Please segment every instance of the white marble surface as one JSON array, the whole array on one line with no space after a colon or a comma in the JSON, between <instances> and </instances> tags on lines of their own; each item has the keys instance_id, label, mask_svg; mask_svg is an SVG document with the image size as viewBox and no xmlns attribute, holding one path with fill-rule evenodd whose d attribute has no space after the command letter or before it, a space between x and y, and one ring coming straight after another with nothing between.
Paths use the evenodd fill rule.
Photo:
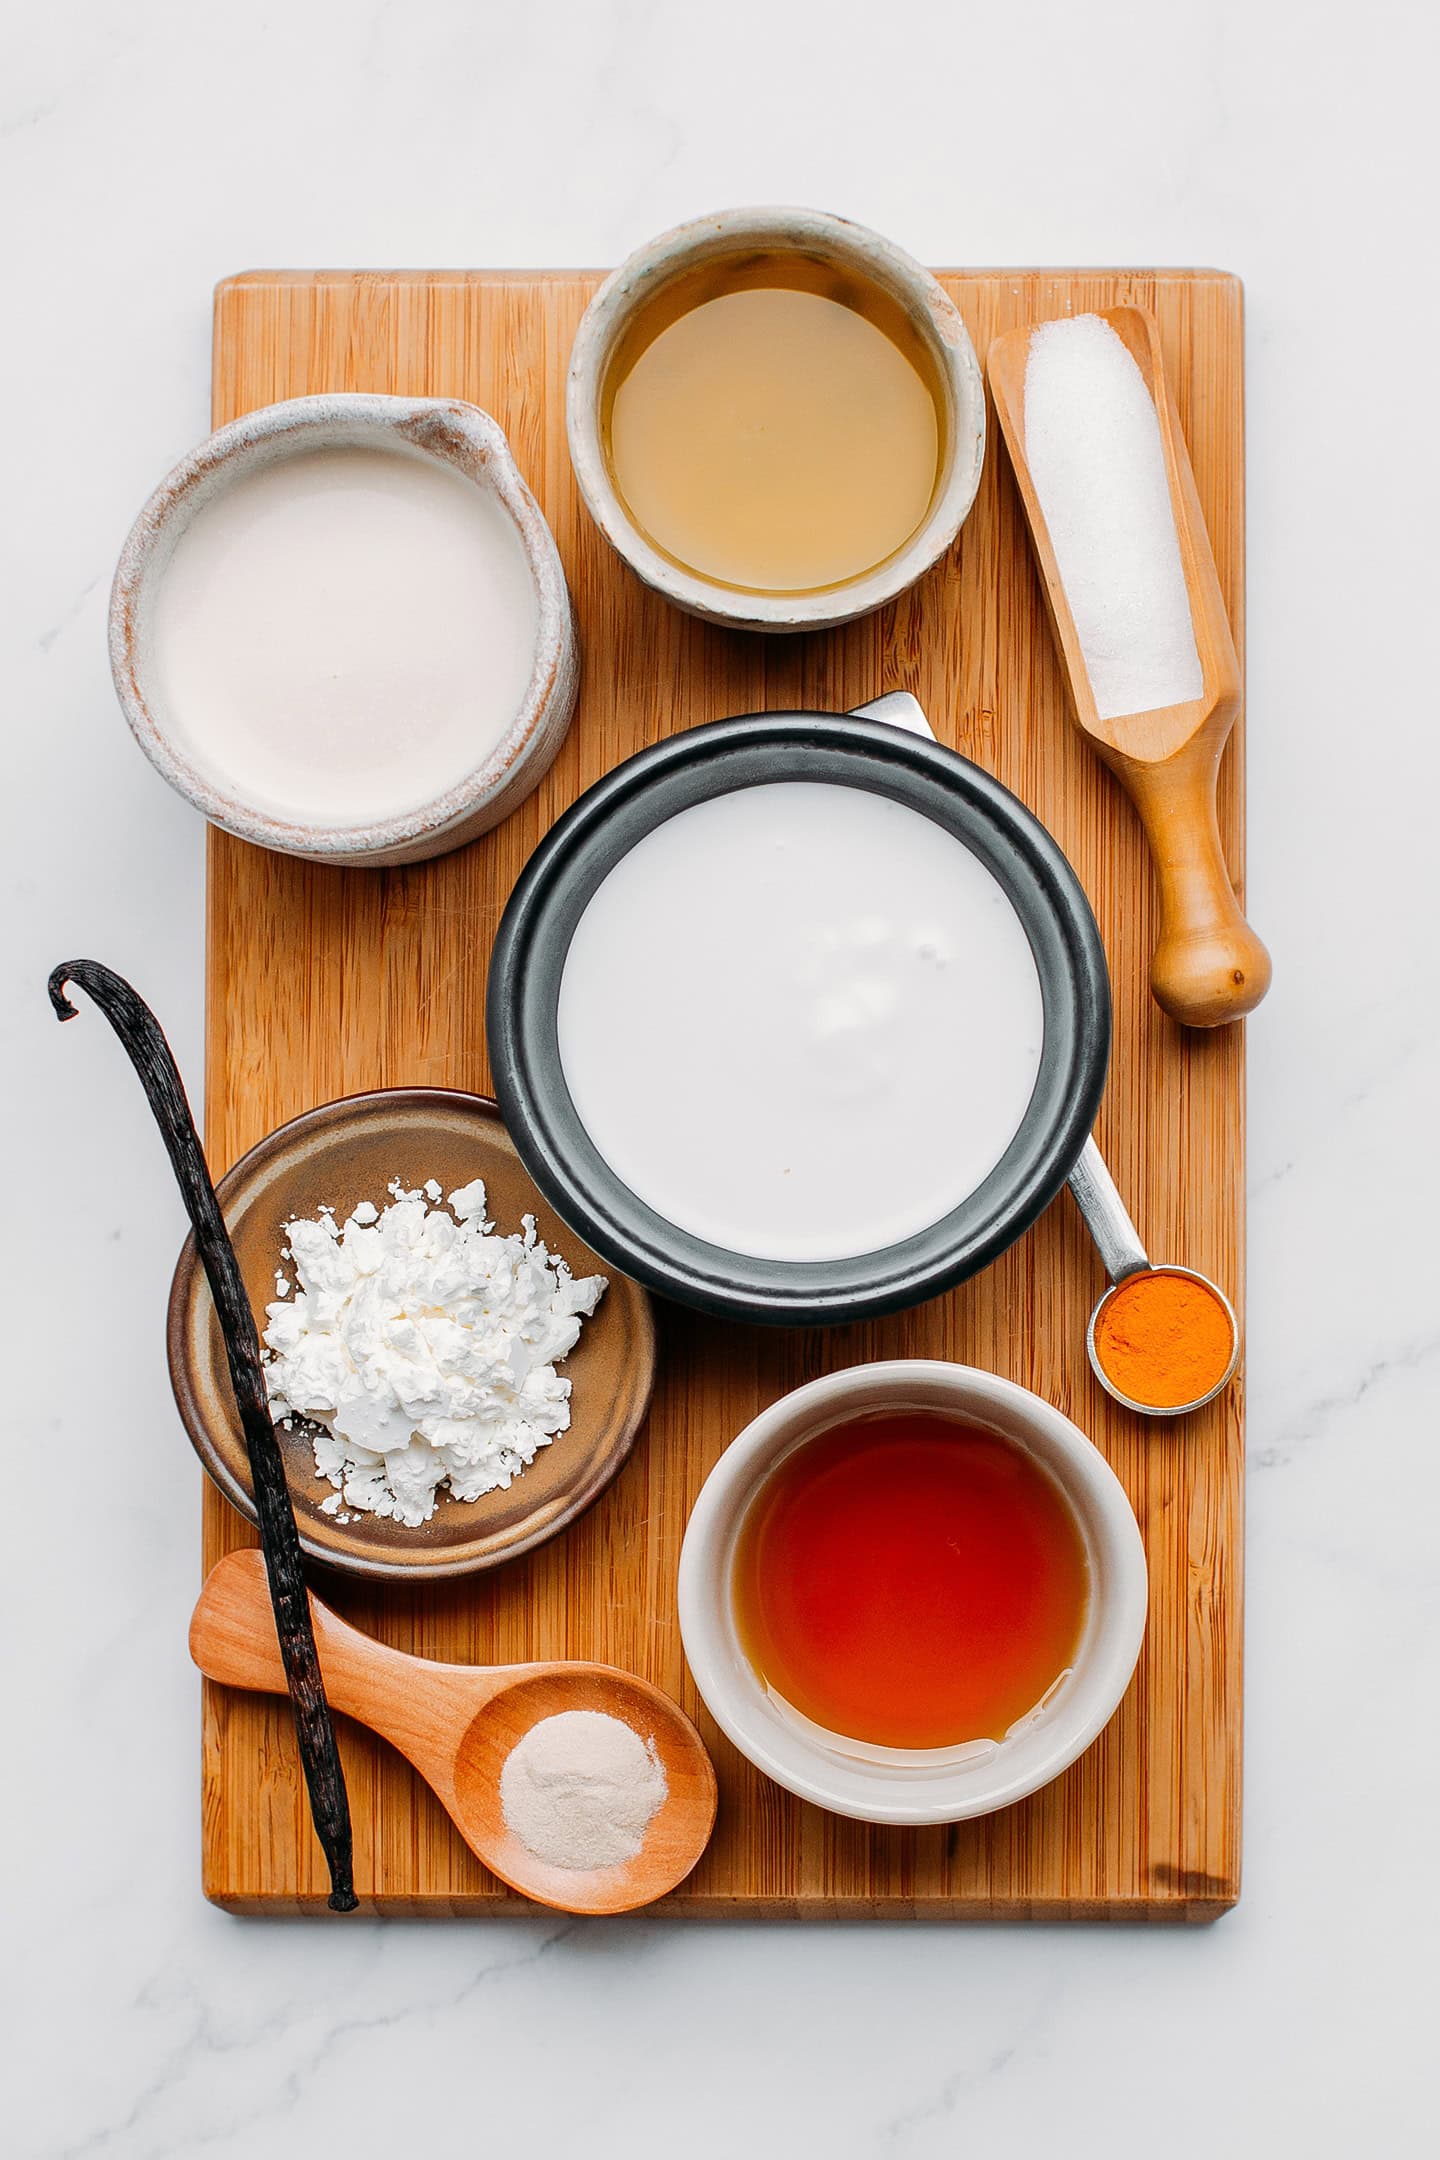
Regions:
<instances>
[{"instance_id":1,"label":"white marble surface","mask_svg":"<svg viewBox=\"0 0 1440 2160\"><path fill-rule=\"evenodd\" d=\"M2 1243L10 1356L3 1634L8 1713L0 1788L6 1897L0 2147L19 2156L351 2155L515 2149L538 2155L949 2154L1416 2154L1434 2149L1436 1443L1434 844L1435 362L1440 345L1430 159L1437 20L1426 0L1343 9L1329 0L1067 0L685 4L319 0L223 11L166 0L43 6L4 10L0 183L6 215L4 578L6 1126L12 1224ZM199 1488L167 1395L160 1315L181 1224L137 1095L99 1022L61 1035L42 1003L48 964L90 950L131 973L164 1015L191 1074L201 1058L202 830L133 750L111 697L103 646L104 595L117 546L145 490L206 425L210 284L247 265L604 263L681 214L769 198L850 212L945 263L1216 263L1246 276L1249 314L1252 915L1273 944L1277 985L1251 1032L1252 1249L1247 1876L1242 1906L1209 1931L965 1930L244 1924L206 1908L197 1890L197 1683L185 1656Z\"/></svg>"}]
</instances>

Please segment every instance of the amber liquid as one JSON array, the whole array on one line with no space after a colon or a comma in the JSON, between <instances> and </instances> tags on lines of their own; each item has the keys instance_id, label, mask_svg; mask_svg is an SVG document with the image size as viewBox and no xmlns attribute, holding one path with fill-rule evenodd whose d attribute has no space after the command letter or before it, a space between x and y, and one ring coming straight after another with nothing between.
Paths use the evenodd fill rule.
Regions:
<instances>
[{"instance_id":1,"label":"amber liquid","mask_svg":"<svg viewBox=\"0 0 1440 2160\"><path fill-rule=\"evenodd\" d=\"M1090 1578L1081 1532L1057 1485L1024 1451L988 1431L916 1411L859 1420L833 1428L797 1448L762 1487L742 1526L732 1584L734 1614L744 1651L767 1685L805 1717L835 1733L878 1745L914 1749L945 1747L983 1738L996 1740L1040 1702L1073 1660L1085 1619Z\"/></svg>"},{"instance_id":2,"label":"amber liquid","mask_svg":"<svg viewBox=\"0 0 1440 2160\"><path fill-rule=\"evenodd\" d=\"M639 318L613 363L602 408L611 476L632 517L656 546L685 568L717 583L776 595L821 590L858 578L895 554L923 522L935 494L943 448L942 402L933 361L897 302L858 279L784 256L710 268L664 291Z\"/></svg>"}]
</instances>

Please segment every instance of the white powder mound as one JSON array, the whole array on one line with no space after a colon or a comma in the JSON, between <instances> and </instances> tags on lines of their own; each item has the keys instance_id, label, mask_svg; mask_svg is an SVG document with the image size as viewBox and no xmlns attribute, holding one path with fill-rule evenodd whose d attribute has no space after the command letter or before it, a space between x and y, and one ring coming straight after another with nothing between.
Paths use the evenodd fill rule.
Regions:
<instances>
[{"instance_id":1,"label":"white powder mound","mask_svg":"<svg viewBox=\"0 0 1440 2160\"><path fill-rule=\"evenodd\" d=\"M314 1446L317 1473L337 1488L323 1508L374 1513L417 1528L433 1515L441 1487L463 1501L508 1485L570 1421L571 1383L555 1373L608 1285L602 1275L579 1280L538 1241L533 1217L523 1217L521 1233L498 1237L485 1217L486 1193L480 1179L449 1195L449 1210L430 1205L442 1192L433 1179L414 1191L391 1181L392 1203L382 1211L363 1201L341 1227L329 1211L285 1226L296 1293L267 1307L267 1375L273 1417L279 1422L298 1414L317 1423Z\"/></svg>"},{"instance_id":2,"label":"white powder mound","mask_svg":"<svg viewBox=\"0 0 1440 2160\"><path fill-rule=\"evenodd\" d=\"M538 1721L508 1754L501 1772L502 1811L510 1831L537 1857L561 1868L586 1869L620 1865L640 1852L648 1824L667 1796L668 1784L652 1740L644 1740L620 1719L592 1711L564 1712Z\"/></svg>"},{"instance_id":3,"label":"white powder mound","mask_svg":"<svg viewBox=\"0 0 1440 2160\"><path fill-rule=\"evenodd\" d=\"M1201 695L1203 679L1182 567L1156 410L1138 365L1113 327L1096 315L1041 324L1029 340L1024 390L1025 452L1074 622L1099 716L1103 719L1177 705Z\"/></svg>"}]
</instances>

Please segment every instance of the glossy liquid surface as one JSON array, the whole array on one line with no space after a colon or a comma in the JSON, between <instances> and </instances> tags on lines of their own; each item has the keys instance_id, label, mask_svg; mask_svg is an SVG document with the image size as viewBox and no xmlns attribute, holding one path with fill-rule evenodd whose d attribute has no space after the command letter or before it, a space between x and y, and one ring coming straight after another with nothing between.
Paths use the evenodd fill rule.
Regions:
<instances>
[{"instance_id":1,"label":"glossy liquid surface","mask_svg":"<svg viewBox=\"0 0 1440 2160\"><path fill-rule=\"evenodd\" d=\"M743 1650L769 1687L809 1720L852 1739L896 1748L937 1748L985 1738L996 1740L1038 1704L1072 1661L1083 1628L1089 1592L1088 1564L1078 1525L1057 1486L1028 1454L991 1432L922 1412L904 1412L844 1423L805 1443L783 1462L759 1493L741 1530L731 1588Z\"/></svg>"},{"instance_id":2,"label":"glossy liquid surface","mask_svg":"<svg viewBox=\"0 0 1440 2160\"><path fill-rule=\"evenodd\" d=\"M831 280L842 296L770 285L700 297L619 366L608 406L608 449L614 481L632 516L656 545L689 570L722 584L765 593L807 592L848 582L883 563L909 540L929 510L941 459L941 434L934 394L907 349L856 304L867 289Z\"/></svg>"},{"instance_id":3,"label":"glossy liquid surface","mask_svg":"<svg viewBox=\"0 0 1440 2160\"><path fill-rule=\"evenodd\" d=\"M538 628L538 603L519 531L497 497L445 465L402 448L377 450L354 445L281 457L234 480L200 508L179 539L157 593L151 651L157 687L173 738L196 768L227 795L310 827L332 827L387 818L432 802L487 760L517 717L529 685Z\"/></svg>"},{"instance_id":4,"label":"glossy liquid surface","mask_svg":"<svg viewBox=\"0 0 1440 2160\"><path fill-rule=\"evenodd\" d=\"M599 1152L629 1189L671 1223L727 1251L798 1264L872 1253L916 1234L964 1202L996 1167L1023 1122L1040 1069L1045 1020L1039 978L1026 933L1005 891L985 864L949 831L905 805L870 790L820 782L773 782L708 798L658 825L615 864L586 905L567 952L556 1019L561 1063L576 1111Z\"/></svg>"}]
</instances>

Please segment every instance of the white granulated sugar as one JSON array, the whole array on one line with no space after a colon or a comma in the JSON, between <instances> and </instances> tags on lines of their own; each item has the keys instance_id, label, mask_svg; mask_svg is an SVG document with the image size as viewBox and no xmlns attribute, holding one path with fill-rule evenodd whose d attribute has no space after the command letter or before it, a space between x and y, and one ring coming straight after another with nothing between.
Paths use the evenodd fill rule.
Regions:
<instances>
[{"instance_id":1,"label":"white granulated sugar","mask_svg":"<svg viewBox=\"0 0 1440 2160\"><path fill-rule=\"evenodd\" d=\"M1101 720L1176 705L1202 695L1203 679L1184 578L1157 415L1140 369L1117 332L1099 316L1087 315L1040 325L1029 340L1024 388L1025 451Z\"/></svg>"},{"instance_id":2,"label":"white granulated sugar","mask_svg":"<svg viewBox=\"0 0 1440 2160\"><path fill-rule=\"evenodd\" d=\"M316 1470L337 1489L323 1507L378 1514L417 1528L432 1516L440 1488L469 1501L510 1483L570 1421L571 1382L556 1373L607 1286L602 1275L578 1280L540 1241L528 1215L519 1234L497 1236L485 1217L486 1193L480 1179L449 1195L449 1211L428 1204L442 1193L434 1179L411 1191L392 1181L390 1206L361 1202L342 1227L328 1208L285 1226L297 1291L267 1308L267 1375L273 1417L313 1419Z\"/></svg>"},{"instance_id":3,"label":"white granulated sugar","mask_svg":"<svg viewBox=\"0 0 1440 2160\"><path fill-rule=\"evenodd\" d=\"M509 1829L532 1854L552 1865L572 1870L620 1865L640 1852L646 1829L667 1796L668 1784L652 1740L645 1740L622 1720L594 1711L572 1711L544 1718L529 1730L506 1757L500 1780L502 1810Z\"/></svg>"}]
</instances>

